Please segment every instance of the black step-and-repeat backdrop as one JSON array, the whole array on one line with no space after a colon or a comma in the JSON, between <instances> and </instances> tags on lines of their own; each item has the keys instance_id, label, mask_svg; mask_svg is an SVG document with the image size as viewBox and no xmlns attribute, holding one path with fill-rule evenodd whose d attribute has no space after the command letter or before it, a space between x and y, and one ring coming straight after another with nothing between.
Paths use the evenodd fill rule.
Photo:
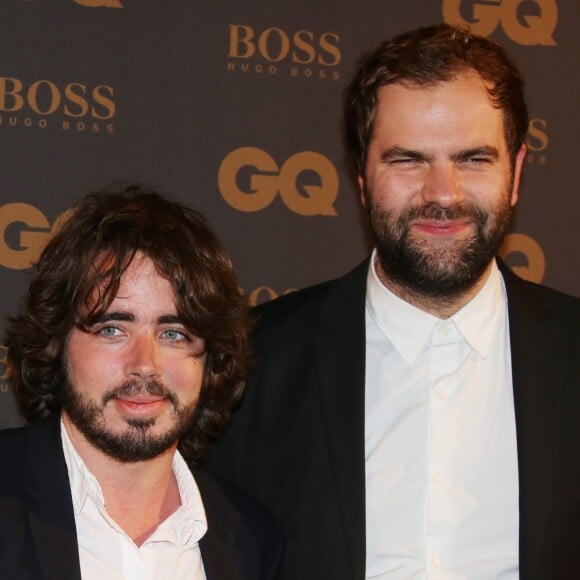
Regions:
<instances>
[{"instance_id":1,"label":"black step-and-repeat backdrop","mask_svg":"<svg viewBox=\"0 0 580 580\"><path fill-rule=\"evenodd\" d=\"M369 251L356 191L347 168L341 139L340 96L358 55L385 38L414 27L444 21L471 25L474 32L502 41L525 73L531 116L528 139L529 152L516 224L501 253L520 275L580 296L578 260L578 221L580 206L578 179L580 3L569 0L301 0L284 1L188 0L1 0L0 11L0 338L4 332L6 314L14 313L26 286L30 265L72 201L88 191L118 182L140 182L197 208L208 217L232 255L244 289L254 304L347 271ZM21 423L8 382L7 352L0 339L0 429Z\"/></svg>"}]
</instances>

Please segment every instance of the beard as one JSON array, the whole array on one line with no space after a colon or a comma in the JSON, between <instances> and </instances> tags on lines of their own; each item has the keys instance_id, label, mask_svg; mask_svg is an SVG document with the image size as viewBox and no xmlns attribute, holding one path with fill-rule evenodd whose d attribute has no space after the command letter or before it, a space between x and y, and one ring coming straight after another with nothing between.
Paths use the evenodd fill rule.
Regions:
<instances>
[{"instance_id":1,"label":"beard","mask_svg":"<svg viewBox=\"0 0 580 580\"><path fill-rule=\"evenodd\" d=\"M399 214L370 205L369 218L376 245L381 267L391 281L417 295L433 299L451 299L467 292L483 274L496 254L510 224L512 212L507 193L504 200L491 210L486 211L480 207L467 203L458 204L450 208L443 208L433 204L407 208ZM468 219L476 230L464 238L433 244L427 239L414 239L411 234L410 223L417 219L440 220Z\"/></svg>"},{"instance_id":2,"label":"beard","mask_svg":"<svg viewBox=\"0 0 580 580\"><path fill-rule=\"evenodd\" d=\"M152 379L141 381L129 381L118 387L103 393L100 405L77 391L72 383L67 373L62 386L62 407L76 427L92 445L116 460L127 463L151 459L163 453L180 440L189 432L195 421L196 400L188 405L181 405L176 395L165 387L162 382ZM108 402L118 397L129 397L143 394L166 398L172 405L171 416L173 423L164 433L153 435L151 431L156 422L156 418L140 419L126 419L127 429L118 434L107 427L104 415L104 411Z\"/></svg>"}]
</instances>

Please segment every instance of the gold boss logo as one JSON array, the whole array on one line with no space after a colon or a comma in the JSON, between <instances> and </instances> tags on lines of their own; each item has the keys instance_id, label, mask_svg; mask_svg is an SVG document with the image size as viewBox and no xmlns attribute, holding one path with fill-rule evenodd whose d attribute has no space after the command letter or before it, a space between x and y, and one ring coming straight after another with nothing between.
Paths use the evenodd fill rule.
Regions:
<instances>
[{"instance_id":1,"label":"gold boss logo","mask_svg":"<svg viewBox=\"0 0 580 580\"><path fill-rule=\"evenodd\" d=\"M270 27L260 31L247 25L229 24L228 64L226 70L231 71L262 73L273 75L278 73L282 64L288 65L283 69L294 77L339 79L339 73L336 68L343 58L339 46L339 35L331 32L317 33L307 30L301 30L291 33L277 27Z\"/></svg>"},{"instance_id":2,"label":"gold boss logo","mask_svg":"<svg viewBox=\"0 0 580 580\"><path fill-rule=\"evenodd\" d=\"M545 164L547 161L546 152L549 144L548 129L548 124L546 119L539 118L535 118L530 120L526 142L528 148L527 161L529 163L536 163Z\"/></svg>"},{"instance_id":3,"label":"gold boss logo","mask_svg":"<svg viewBox=\"0 0 580 580\"><path fill-rule=\"evenodd\" d=\"M262 210L271 204L278 194L289 209L298 214L306 216L324 215L329 216L338 215L333 206L338 195L339 183L338 174L333 164L324 156L317 152L307 151L297 153L288 158L280 167L268 153L260 149L252 147L243 147L233 151L224 158L218 172L218 186L221 194L227 203L239 211L248 212L256 212ZM311 182L314 176L315 183Z\"/></svg>"},{"instance_id":4,"label":"gold boss logo","mask_svg":"<svg viewBox=\"0 0 580 580\"><path fill-rule=\"evenodd\" d=\"M28 84L16 77L0 77L0 126L5 125L16 126L20 124L28 127L34 125L45 129L48 125L48 117L62 115L61 128L66 130L73 129L80 131L89 130L95 132L104 131L113 133L113 125L105 122L113 119L116 112L113 87L106 85L91 86L84 83L73 82L61 87L49 80L38 80ZM33 119L29 114L35 114Z\"/></svg>"},{"instance_id":5,"label":"gold boss logo","mask_svg":"<svg viewBox=\"0 0 580 580\"><path fill-rule=\"evenodd\" d=\"M28 268L38 257L44 246L50 238L60 227L68 215L68 211L61 214L51 226L44 214L34 206L23 203L10 203L0 207L0 265L9 268L18 270ZM14 246L9 245L6 234L10 234L10 239L15 238Z\"/></svg>"},{"instance_id":6,"label":"gold boss logo","mask_svg":"<svg viewBox=\"0 0 580 580\"><path fill-rule=\"evenodd\" d=\"M506 33L513 41L526 46L540 45L549 46L557 45L553 36L558 20L558 8L556 0L443 0L442 10L444 19L449 25L463 26L468 25L474 33L486 37L493 33L500 24ZM464 15L470 15L465 20Z\"/></svg>"}]
</instances>

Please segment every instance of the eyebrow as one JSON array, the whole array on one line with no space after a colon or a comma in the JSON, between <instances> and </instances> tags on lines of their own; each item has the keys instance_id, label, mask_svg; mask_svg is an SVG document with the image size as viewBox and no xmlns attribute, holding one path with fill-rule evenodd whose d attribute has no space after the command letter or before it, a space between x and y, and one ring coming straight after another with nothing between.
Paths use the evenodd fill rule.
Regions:
<instances>
[{"instance_id":1,"label":"eyebrow","mask_svg":"<svg viewBox=\"0 0 580 580\"><path fill-rule=\"evenodd\" d=\"M162 315L157 319L157 323L160 324L179 324L183 325L183 323L179 316L175 315Z\"/></svg>"},{"instance_id":2,"label":"eyebrow","mask_svg":"<svg viewBox=\"0 0 580 580\"><path fill-rule=\"evenodd\" d=\"M459 161L467 159L471 157L483 156L492 158L492 159L496 160L499 158L499 154L498 150L494 147L488 146L484 146L475 148L459 151L451 155L451 159L454 161Z\"/></svg>"},{"instance_id":3,"label":"eyebrow","mask_svg":"<svg viewBox=\"0 0 580 580\"><path fill-rule=\"evenodd\" d=\"M135 321L135 317L133 313L126 311L113 311L104 314L95 322L98 324L105 323L113 321L124 321L131 322Z\"/></svg>"},{"instance_id":4,"label":"eyebrow","mask_svg":"<svg viewBox=\"0 0 580 580\"><path fill-rule=\"evenodd\" d=\"M133 312L127 311L113 311L105 314L96 321L97 324L101 324L111 322L135 322L136 318ZM182 320L177 315L171 314L158 316L156 323L159 324L183 324Z\"/></svg>"}]
</instances>

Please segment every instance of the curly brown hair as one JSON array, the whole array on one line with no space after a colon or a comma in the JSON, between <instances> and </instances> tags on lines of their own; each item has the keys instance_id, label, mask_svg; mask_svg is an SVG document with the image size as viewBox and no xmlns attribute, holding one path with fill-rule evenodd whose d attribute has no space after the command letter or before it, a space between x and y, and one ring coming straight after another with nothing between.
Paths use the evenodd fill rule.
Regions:
<instances>
[{"instance_id":1,"label":"curly brown hair","mask_svg":"<svg viewBox=\"0 0 580 580\"><path fill-rule=\"evenodd\" d=\"M488 91L492 104L504 112L504 130L512 165L524 141L528 128L528 111L523 89L523 80L518 70L501 46L490 40L472 34L467 30L443 24L415 29L382 43L359 59L355 76L346 89L344 103L345 136L347 147L357 170L360 174L364 173L368 146L372 138L380 87L395 83L413 86L431 86L454 79L460 74L470 70L476 71L489 86Z\"/></svg>"},{"instance_id":2,"label":"curly brown hair","mask_svg":"<svg viewBox=\"0 0 580 580\"><path fill-rule=\"evenodd\" d=\"M36 420L61 411L63 386L67 378L65 351L67 336L73 327L87 329L103 315L117 294L122 275L138 251L153 260L158 272L170 282L175 292L177 313L187 329L205 340L207 355L202 386L192 428L179 444L180 451L191 461L200 459L210 441L220 434L229 420L232 409L241 396L250 358L248 337L250 326L247 303L238 286L230 258L200 213L138 186L132 186L121 191L105 191L89 194L74 206L70 217L46 246L36 264L28 293L18 316L9 319L7 331L8 356L13 368L12 379L27 419Z\"/></svg>"}]
</instances>

